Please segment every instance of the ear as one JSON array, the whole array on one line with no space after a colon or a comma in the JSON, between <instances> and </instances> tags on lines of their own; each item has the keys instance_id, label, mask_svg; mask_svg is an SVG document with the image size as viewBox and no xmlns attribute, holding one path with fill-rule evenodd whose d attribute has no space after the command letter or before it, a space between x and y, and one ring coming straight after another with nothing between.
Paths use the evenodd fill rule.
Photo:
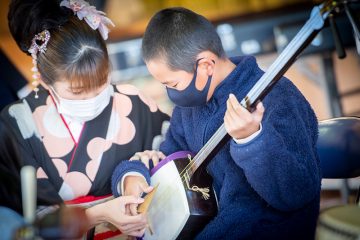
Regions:
<instances>
[{"instance_id":1,"label":"ear","mask_svg":"<svg viewBox=\"0 0 360 240\"><path fill-rule=\"evenodd\" d=\"M216 63L215 59L217 59L216 55L212 53L210 54L198 54L201 55L207 55L197 58L200 59L198 63L198 70L206 72L207 75L209 76L213 75L215 67L215 63Z\"/></svg>"}]
</instances>

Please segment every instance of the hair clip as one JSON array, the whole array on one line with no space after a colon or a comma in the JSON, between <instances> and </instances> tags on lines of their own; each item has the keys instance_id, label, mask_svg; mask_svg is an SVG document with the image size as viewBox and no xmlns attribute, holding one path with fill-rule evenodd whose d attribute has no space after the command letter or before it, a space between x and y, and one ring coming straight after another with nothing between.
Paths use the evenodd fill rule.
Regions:
<instances>
[{"instance_id":1,"label":"hair clip","mask_svg":"<svg viewBox=\"0 0 360 240\"><path fill-rule=\"evenodd\" d=\"M45 30L40 33L36 35L35 36L32 40L32 43L28 51L31 54L32 58L32 62L34 66L32 67L31 71L33 72L32 77L32 86L33 84L35 94L35 98L38 98L38 93L39 89L38 87L40 76L37 66L37 56L38 52L43 53L47 50L47 45L49 41L50 37L50 32L47 30Z\"/></svg>"},{"instance_id":2,"label":"hair clip","mask_svg":"<svg viewBox=\"0 0 360 240\"><path fill-rule=\"evenodd\" d=\"M103 39L105 40L108 38L109 28L108 30L108 25L115 26L113 22L108 18L106 17L104 12L100 11L99 11L93 6L92 6L87 2L83 0L63 0L60 4L60 6L63 6L68 8L72 10L77 17L81 20L85 20L90 27L94 30L98 29Z\"/></svg>"}]
</instances>

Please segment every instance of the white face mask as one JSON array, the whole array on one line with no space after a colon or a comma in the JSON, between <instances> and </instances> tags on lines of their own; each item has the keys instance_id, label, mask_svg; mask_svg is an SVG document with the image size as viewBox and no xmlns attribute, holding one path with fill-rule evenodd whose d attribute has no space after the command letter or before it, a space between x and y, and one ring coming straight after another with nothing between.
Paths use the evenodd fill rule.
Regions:
<instances>
[{"instance_id":1,"label":"white face mask","mask_svg":"<svg viewBox=\"0 0 360 240\"><path fill-rule=\"evenodd\" d=\"M57 108L59 113L67 116L76 120L83 122L89 121L97 117L106 107L109 103L111 97L114 91L112 85L107 86L102 92L95 97L83 100L73 100L65 99L59 96L51 86L52 91L58 99L58 100L54 98L55 102L56 100Z\"/></svg>"}]
</instances>

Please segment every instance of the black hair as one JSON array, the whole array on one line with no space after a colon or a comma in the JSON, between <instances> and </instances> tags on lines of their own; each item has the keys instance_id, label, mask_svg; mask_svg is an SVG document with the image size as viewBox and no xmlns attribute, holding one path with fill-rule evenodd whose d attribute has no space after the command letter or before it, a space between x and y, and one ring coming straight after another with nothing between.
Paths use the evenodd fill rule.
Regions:
<instances>
[{"instance_id":1,"label":"black hair","mask_svg":"<svg viewBox=\"0 0 360 240\"><path fill-rule=\"evenodd\" d=\"M21 50L28 54L28 50L35 35L45 30L49 31L51 36L45 53L38 53L37 65L43 81L47 84L51 85L55 82L61 80L70 81L71 88L75 91L87 91L96 89L107 82L110 65L106 45L100 34L97 30L93 30L84 20L80 20L74 15L73 11L65 7L60 7L60 1L56 0L12 0L9 7L8 19L10 31Z\"/></svg>"},{"instance_id":2,"label":"black hair","mask_svg":"<svg viewBox=\"0 0 360 240\"><path fill-rule=\"evenodd\" d=\"M142 53L145 62L157 58L163 58L166 62L169 68L173 70L184 70L188 72L193 72L197 56L201 51L209 51L221 58L225 58L225 53L220 39L213 25L204 17L190 10L180 7L163 9L155 14L150 21L145 31L142 42Z\"/></svg>"}]
</instances>

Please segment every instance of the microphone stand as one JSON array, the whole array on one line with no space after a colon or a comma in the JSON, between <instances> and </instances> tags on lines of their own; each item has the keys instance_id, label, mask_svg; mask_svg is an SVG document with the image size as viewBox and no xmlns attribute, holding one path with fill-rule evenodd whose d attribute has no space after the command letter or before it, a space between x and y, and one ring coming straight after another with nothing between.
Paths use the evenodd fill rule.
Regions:
<instances>
[{"instance_id":1,"label":"microphone stand","mask_svg":"<svg viewBox=\"0 0 360 240\"><path fill-rule=\"evenodd\" d=\"M339 12L344 11L353 29L354 34L355 42L357 49L358 54L360 54L360 26L359 19L356 18L356 15L353 10L349 5L352 3L360 3L360 0L349 0L347 1L343 1L341 5L341 10L339 6L335 9L334 13L329 14L328 18L334 41L335 48L339 59L342 59L346 57L346 52L344 47L336 24L335 17ZM331 108L334 116L338 117L343 116L342 109L340 101L340 97L337 89L336 82L333 71L332 61L331 57L327 56L324 60L324 67L330 71L325 71L328 86L328 90L332 104ZM342 200L345 204L347 202L349 195L349 189L348 182L345 178L342 182L340 190L341 192Z\"/></svg>"},{"instance_id":2,"label":"microphone stand","mask_svg":"<svg viewBox=\"0 0 360 240\"><path fill-rule=\"evenodd\" d=\"M344 6L345 12L351 24L354 31L355 37L359 39L360 39L360 24L358 19L356 19L355 14L351 8L350 9L349 4L347 1Z\"/></svg>"},{"instance_id":3,"label":"microphone stand","mask_svg":"<svg viewBox=\"0 0 360 240\"><path fill-rule=\"evenodd\" d=\"M354 33L355 42L357 47L357 51L359 55L360 53L360 25L359 20L356 19L353 10L349 7L348 3L344 5L345 12L352 26Z\"/></svg>"},{"instance_id":4,"label":"microphone stand","mask_svg":"<svg viewBox=\"0 0 360 240\"><path fill-rule=\"evenodd\" d=\"M355 0L351 1L344 1L342 4L347 17L353 29L355 41L357 48L358 54L360 54L360 26L359 19L356 19L356 15L349 5L351 3L360 3L360 1L358 0ZM333 37L336 51L338 56L338 58L342 59L346 57L346 53L341 39L339 33L335 20L335 16L332 12L332 14L330 14L328 18ZM337 9L337 13L341 10Z\"/></svg>"},{"instance_id":5,"label":"microphone stand","mask_svg":"<svg viewBox=\"0 0 360 240\"><path fill-rule=\"evenodd\" d=\"M23 212L25 224L16 230L14 237L15 240L27 240L56 239L80 239L86 232L90 225L85 213L85 209L77 207L71 207L61 206L50 213L40 218L36 218L36 202L37 198L36 175L36 171L34 167L30 166L24 166L21 170L20 174L21 176L21 181Z\"/></svg>"},{"instance_id":6,"label":"microphone stand","mask_svg":"<svg viewBox=\"0 0 360 240\"><path fill-rule=\"evenodd\" d=\"M27 240L31 240L38 239L36 236L36 230L33 224L35 220L36 216L36 201L37 197L36 172L34 167L28 165L21 168L20 172L21 180L21 184L22 202L23 212L25 223L25 225L21 227L16 231L15 235L15 239Z\"/></svg>"},{"instance_id":7,"label":"microphone stand","mask_svg":"<svg viewBox=\"0 0 360 240\"><path fill-rule=\"evenodd\" d=\"M328 18L334 41L336 51L339 59L342 59L346 57L346 52L339 34L338 28L337 26L334 18L335 18L333 14L330 14Z\"/></svg>"}]
</instances>

